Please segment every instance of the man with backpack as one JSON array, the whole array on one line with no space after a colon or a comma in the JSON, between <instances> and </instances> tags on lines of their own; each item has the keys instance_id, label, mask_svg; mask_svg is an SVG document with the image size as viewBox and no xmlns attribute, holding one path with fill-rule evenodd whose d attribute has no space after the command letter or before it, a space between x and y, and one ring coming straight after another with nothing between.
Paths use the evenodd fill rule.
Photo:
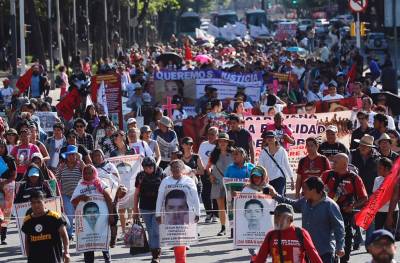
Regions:
<instances>
[{"instance_id":1,"label":"man with backpack","mask_svg":"<svg viewBox=\"0 0 400 263\"><path fill-rule=\"evenodd\" d=\"M359 176L353 172L349 171L349 160L347 155L343 153L338 153L333 158L333 170L327 171L322 174L322 180L324 183L329 197L336 201L339 207L343 217L345 228L345 255L341 258L340 262L348 262L350 255L353 235L352 230L352 225L354 209L359 209L364 205L368 198L368 196L363 182Z\"/></svg>"},{"instance_id":2,"label":"man with backpack","mask_svg":"<svg viewBox=\"0 0 400 263\"><path fill-rule=\"evenodd\" d=\"M309 258L310 262L317 263L322 263L322 261L307 230L293 226L294 216L293 206L286 204L278 204L274 211L274 220L275 230L270 231L266 236L264 241L255 260L255 263L264 263L269 255L271 255L273 263L296 262L306 263L305 255Z\"/></svg>"}]
</instances>

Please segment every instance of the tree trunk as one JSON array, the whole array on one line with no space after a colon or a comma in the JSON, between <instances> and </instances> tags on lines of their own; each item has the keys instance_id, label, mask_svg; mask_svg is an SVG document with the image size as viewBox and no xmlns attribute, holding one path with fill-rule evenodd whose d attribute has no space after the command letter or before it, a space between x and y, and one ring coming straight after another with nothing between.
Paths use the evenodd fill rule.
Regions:
<instances>
[{"instance_id":1,"label":"tree trunk","mask_svg":"<svg viewBox=\"0 0 400 263\"><path fill-rule=\"evenodd\" d=\"M47 68L45 55L44 50L43 36L42 34L40 22L35 8L34 0L27 0L28 20L32 26L32 31L30 36L28 37L31 39L31 43L35 43L34 44L30 46L35 57L39 59L40 63L45 67L45 70Z\"/></svg>"}]
</instances>

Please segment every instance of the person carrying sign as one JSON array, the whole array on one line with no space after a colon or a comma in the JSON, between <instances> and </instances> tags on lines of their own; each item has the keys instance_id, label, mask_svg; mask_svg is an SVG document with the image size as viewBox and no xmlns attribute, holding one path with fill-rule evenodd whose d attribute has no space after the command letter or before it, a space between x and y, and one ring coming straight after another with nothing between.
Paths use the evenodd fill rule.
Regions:
<instances>
[{"instance_id":1,"label":"person carrying sign","mask_svg":"<svg viewBox=\"0 0 400 263\"><path fill-rule=\"evenodd\" d=\"M295 227L293 223L294 217L293 206L286 204L279 204L274 211L274 220L275 230L270 231L266 236L264 241L254 262L257 263L265 263L268 255L272 255L272 263L291 262L299 262L304 263L306 254L312 263L322 263L322 261L307 230Z\"/></svg>"},{"instance_id":2,"label":"person carrying sign","mask_svg":"<svg viewBox=\"0 0 400 263\"><path fill-rule=\"evenodd\" d=\"M26 245L25 249L28 256L28 262L58 263L61 262L70 263L69 244L68 234L65 227L66 223L62 218L60 214L54 211L47 210L44 203L45 195L40 191L33 191L30 196L30 200L32 209L32 212L26 216L21 230L25 233Z\"/></svg>"}]
</instances>

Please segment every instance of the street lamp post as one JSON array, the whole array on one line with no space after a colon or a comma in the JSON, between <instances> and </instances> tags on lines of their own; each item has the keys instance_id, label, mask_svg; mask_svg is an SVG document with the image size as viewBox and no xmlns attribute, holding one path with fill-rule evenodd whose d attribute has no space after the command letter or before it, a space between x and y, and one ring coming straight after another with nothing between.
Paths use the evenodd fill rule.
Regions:
<instances>
[{"instance_id":1,"label":"street lamp post","mask_svg":"<svg viewBox=\"0 0 400 263\"><path fill-rule=\"evenodd\" d=\"M16 17L16 0L10 0L10 12L11 26L10 24L11 30L12 52L13 56L11 61L12 65L12 73L13 77L17 77L17 52L18 54L17 45L17 36Z\"/></svg>"},{"instance_id":2,"label":"street lamp post","mask_svg":"<svg viewBox=\"0 0 400 263\"><path fill-rule=\"evenodd\" d=\"M53 45L53 41L52 22L52 0L48 0L48 17L49 35L49 51L48 49L49 55L49 69L51 85L53 84Z\"/></svg>"},{"instance_id":3,"label":"street lamp post","mask_svg":"<svg viewBox=\"0 0 400 263\"><path fill-rule=\"evenodd\" d=\"M25 29L24 4L24 0L19 0L19 11L20 31L20 47L21 67L21 72L19 73L23 74L25 71L26 58L25 55Z\"/></svg>"}]
</instances>

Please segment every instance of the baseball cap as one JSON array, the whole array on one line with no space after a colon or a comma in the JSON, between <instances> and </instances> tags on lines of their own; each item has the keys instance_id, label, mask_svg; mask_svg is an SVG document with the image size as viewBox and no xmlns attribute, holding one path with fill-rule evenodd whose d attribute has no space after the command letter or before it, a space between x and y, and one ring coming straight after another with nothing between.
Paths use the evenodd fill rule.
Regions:
<instances>
[{"instance_id":1,"label":"baseball cap","mask_svg":"<svg viewBox=\"0 0 400 263\"><path fill-rule=\"evenodd\" d=\"M190 137L184 137L182 140L182 144L192 144L193 146L193 139Z\"/></svg>"},{"instance_id":2,"label":"baseball cap","mask_svg":"<svg viewBox=\"0 0 400 263\"><path fill-rule=\"evenodd\" d=\"M274 132L270 131L265 131L263 132L261 137L264 139L270 137L275 137L275 136Z\"/></svg>"},{"instance_id":3,"label":"baseball cap","mask_svg":"<svg viewBox=\"0 0 400 263\"><path fill-rule=\"evenodd\" d=\"M328 83L328 87L337 87L337 82L333 80Z\"/></svg>"},{"instance_id":4,"label":"baseball cap","mask_svg":"<svg viewBox=\"0 0 400 263\"><path fill-rule=\"evenodd\" d=\"M130 124L136 123L136 119L134 118L129 118L127 121L127 125L131 125Z\"/></svg>"},{"instance_id":5,"label":"baseball cap","mask_svg":"<svg viewBox=\"0 0 400 263\"><path fill-rule=\"evenodd\" d=\"M38 169L36 168L31 168L28 173L28 177L38 177L40 174Z\"/></svg>"},{"instance_id":6,"label":"baseball cap","mask_svg":"<svg viewBox=\"0 0 400 263\"><path fill-rule=\"evenodd\" d=\"M383 229L379 229L379 230L374 231L366 240L365 244L367 247L373 243L374 242L384 237L388 238L390 241L394 243L395 241L395 239L392 233L387 230Z\"/></svg>"},{"instance_id":7,"label":"baseball cap","mask_svg":"<svg viewBox=\"0 0 400 263\"><path fill-rule=\"evenodd\" d=\"M36 152L32 154L31 159L32 160L35 158L40 158L42 161L43 157L43 156L40 152Z\"/></svg>"},{"instance_id":8,"label":"baseball cap","mask_svg":"<svg viewBox=\"0 0 400 263\"><path fill-rule=\"evenodd\" d=\"M338 131L338 130L337 126L333 125L329 125L326 129L326 131L331 131L335 133L339 132Z\"/></svg>"},{"instance_id":9,"label":"baseball cap","mask_svg":"<svg viewBox=\"0 0 400 263\"><path fill-rule=\"evenodd\" d=\"M292 206L288 204L280 203L282 204L278 204L273 212L270 212L271 214L278 215L286 213L293 215L294 215L294 211Z\"/></svg>"}]
</instances>

